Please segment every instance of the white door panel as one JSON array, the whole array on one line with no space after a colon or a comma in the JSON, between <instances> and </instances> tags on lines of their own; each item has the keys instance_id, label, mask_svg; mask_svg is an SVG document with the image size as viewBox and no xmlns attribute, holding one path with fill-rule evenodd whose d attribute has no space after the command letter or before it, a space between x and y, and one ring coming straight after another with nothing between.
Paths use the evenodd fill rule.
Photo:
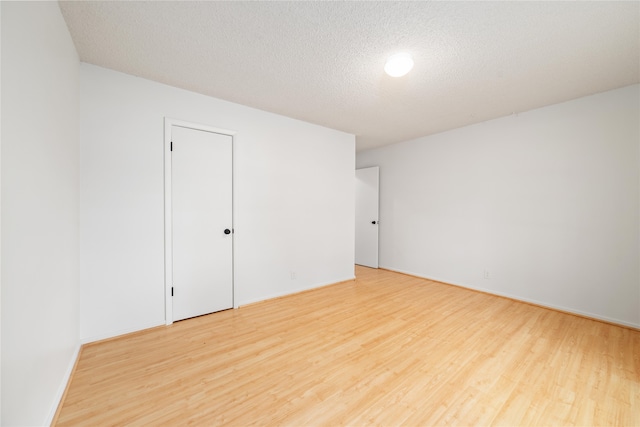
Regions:
<instances>
[{"instance_id":1,"label":"white door panel","mask_svg":"<svg viewBox=\"0 0 640 427\"><path fill-rule=\"evenodd\" d=\"M356 233L355 240L355 263L361 265L376 268L378 268L378 231L379 167L375 167L365 168L356 170L356 183L355 187L356 195L356 199L355 216L356 220L355 229Z\"/></svg>"},{"instance_id":2,"label":"white door panel","mask_svg":"<svg viewBox=\"0 0 640 427\"><path fill-rule=\"evenodd\" d=\"M233 307L233 273L232 194L232 136L176 126L172 126L172 149L171 153L172 185L173 299L173 320L180 320Z\"/></svg>"}]
</instances>

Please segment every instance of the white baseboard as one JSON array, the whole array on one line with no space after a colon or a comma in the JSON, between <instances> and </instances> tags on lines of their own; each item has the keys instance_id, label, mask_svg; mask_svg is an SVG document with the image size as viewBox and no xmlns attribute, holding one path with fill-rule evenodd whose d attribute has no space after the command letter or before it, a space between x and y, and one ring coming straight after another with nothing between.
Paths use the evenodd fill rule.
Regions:
<instances>
[{"instance_id":1,"label":"white baseboard","mask_svg":"<svg viewBox=\"0 0 640 427\"><path fill-rule=\"evenodd\" d=\"M625 321L575 309L549 303L501 292L497 292L489 289L457 283L444 279L429 277L419 274L394 268L384 266L380 266L380 268L387 270L438 282L481 292L531 304L542 307L577 315L584 317L589 318L636 329L640 329L640 324Z\"/></svg>"},{"instance_id":2,"label":"white baseboard","mask_svg":"<svg viewBox=\"0 0 640 427\"><path fill-rule=\"evenodd\" d=\"M238 307L247 305L268 300L285 296L291 295L302 292L323 287L328 286L347 281L354 280L356 276L353 276L333 281L316 284L307 287L303 287L297 288L284 292L271 294L254 299L245 300L238 303Z\"/></svg>"},{"instance_id":3,"label":"white baseboard","mask_svg":"<svg viewBox=\"0 0 640 427\"><path fill-rule=\"evenodd\" d=\"M136 327L119 330L112 332L81 338L80 343L83 344L88 344L94 342L108 339L132 333L141 331L147 329L153 328L159 326L166 326L164 319L162 321L145 324L140 325Z\"/></svg>"},{"instance_id":4,"label":"white baseboard","mask_svg":"<svg viewBox=\"0 0 640 427\"><path fill-rule=\"evenodd\" d=\"M53 403L46 421L45 425L51 425L53 421L59 406L65 393L65 391L69 382L78 358L82 347L80 343L78 343L75 348L69 363L57 392L54 398L54 402Z\"/></svg>"}]
</instances>

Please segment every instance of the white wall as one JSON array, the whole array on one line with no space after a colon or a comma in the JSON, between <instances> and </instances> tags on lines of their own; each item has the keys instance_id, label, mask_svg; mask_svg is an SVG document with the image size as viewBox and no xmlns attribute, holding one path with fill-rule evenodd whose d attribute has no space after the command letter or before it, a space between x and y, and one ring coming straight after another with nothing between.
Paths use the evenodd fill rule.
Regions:
<instances>
[{"instance_id":1,"label":"white wall","mask_svg":"<svg viewBox=\"0 0 640 427\"><path fill-rule=\"evenodd\" d=\"M240 305L353 277L354 247L354 136L82 63L81 68L80 171L81 181L80 234L81 336L85 342L164 323L164 281L163 120L164 116L236 131L234 154L235 277L236 297ZM296 280L291 279L291 271L296 273Z\"/></svg>"},{"instance_id":2,"label":"white wall","mask_svg":"<svg viewBox=\"0 0 640 427\"><path fill-rule=\"evenodd\" d=\"M357 167L380 165L380 265L387 268L567 310L638 327L640 323L639 239L640 235L639 85L616 90L378 149L357 153ZM489 279L484 279L484 271L489 271Z\"/></svg>"},{"instance_id":3,"label":"white wall","mask_svg":"<svg viewBox=\"0 0 640 427\"><path fill-rule=\"evenodd\" d=\"M2 424L2 413L1 409L2 407L1 382L2 350L1 352L2 334L1 335L2 328L2 313L1 309L2 303L1 295L2 283L1 279L2 275L1 272L1 268L2 262L0 261L0 425ZM0 189L1 187L1 151L2 142L1 134L2 136L1 124L2 118L1 101L0 103ZM2 7L0 7L0 47L2 43L2 24L1 26L2 18ZM0 208L0 260L2 260L1 249L1 235L2 211ZM2 57L0 53L0 82L2 80L1 65L1 59ZM0 101L2 98L2 87L1 82L0 85ZM0 192L0 207L1 205L1 190Z\"/></svg>"},{"instance_id":4,"label":"white wall","mask_svg":"<svg viewBox=\"0 0 640 427\"><path fill-rule=\"evenodd\" d=\"M43 3L2 2L2 153L1 176L2 314L2 425L42 425L51 420L75 357L79 335L78 244L78 99L79 61L73 44L56 2Z\"/></svg>"}]
</instances>

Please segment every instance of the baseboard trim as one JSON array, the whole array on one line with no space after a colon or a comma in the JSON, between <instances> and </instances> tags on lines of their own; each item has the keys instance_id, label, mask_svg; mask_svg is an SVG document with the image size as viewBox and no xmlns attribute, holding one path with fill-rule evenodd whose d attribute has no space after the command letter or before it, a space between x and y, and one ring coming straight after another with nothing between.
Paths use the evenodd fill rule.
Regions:
<instances>
[{"instance_id":1,"label":"baseboard trim","mask_svg":"<svg viewBox=\"0 0 640 427\"><path fill-rule=\"evenodd\" d=\"M379 266L380 269L418 278L432 281L447 285L459 287L472 291L503 298L522 303L571 315L612 325L624 327L636 331L640 331L640 326L632 323L580 311L571 309L565 307L557 306L507 294L479 288L472 287L467 285L455 283L435 278L428 277L410 272L387 267Z\"/></svg>"},{"instance_id":2,"label":"baseboard trim","mask_svg":"<svg viewBox=\"0 0 640 427\"><path fill-rule=\"evenodd\" d=\"M245 301L241 303L239 303L238 307L244 307L276 299L284 298L290 296L308 292L321 288L345 283L357 279L353 276L342 280L320 283L307 288L302 288L282 293L276 294L272 294L258 299Z\"/></svg>"},{"instance_id":3,"label":"baseboard trim","mask_svg":"<svg viewBox=\"0 0 640 427\"><path fill-rule=\"evenodd\" d=\"M56 423L65 399L79 360L82 350L83 345L78 344L74 350L72 357L69 364L54 400L54 404L51 409L45 425L53 426Z\"/></svg>"},{"instance_id":4,"label":"baseboard trim","mask_svg":"<svg viewBox=\"0 0 640 427\"><path fill-rule=\"evenodd\" d=\"M83 344L88 344L106 341L117 338L127 335L147 330L153 328L161 326L166 326L165 322L163 319L162 321L151 323L134 328L129 328L111 333L103 334L90 337L81 338L80 343Z\"/></svg>"}]
</instances>

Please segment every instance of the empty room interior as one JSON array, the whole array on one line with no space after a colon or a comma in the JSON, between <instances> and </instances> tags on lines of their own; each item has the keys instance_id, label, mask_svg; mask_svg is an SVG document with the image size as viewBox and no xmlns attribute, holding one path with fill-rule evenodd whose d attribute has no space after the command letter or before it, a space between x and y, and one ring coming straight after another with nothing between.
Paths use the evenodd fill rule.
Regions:
<instances>
[{"instance_id":1,"label":"empty room interior","mask_svg":"<svg viewBox=\"0 0 640 427\"><path fill-rule=\"evenodd\" d=\"M511 425L640 426L640 2L244 2L1 1L0 5L1 79L0 213L1 357L0 424L8 426L188 425Z\"/></svg>"}]
</instances>

